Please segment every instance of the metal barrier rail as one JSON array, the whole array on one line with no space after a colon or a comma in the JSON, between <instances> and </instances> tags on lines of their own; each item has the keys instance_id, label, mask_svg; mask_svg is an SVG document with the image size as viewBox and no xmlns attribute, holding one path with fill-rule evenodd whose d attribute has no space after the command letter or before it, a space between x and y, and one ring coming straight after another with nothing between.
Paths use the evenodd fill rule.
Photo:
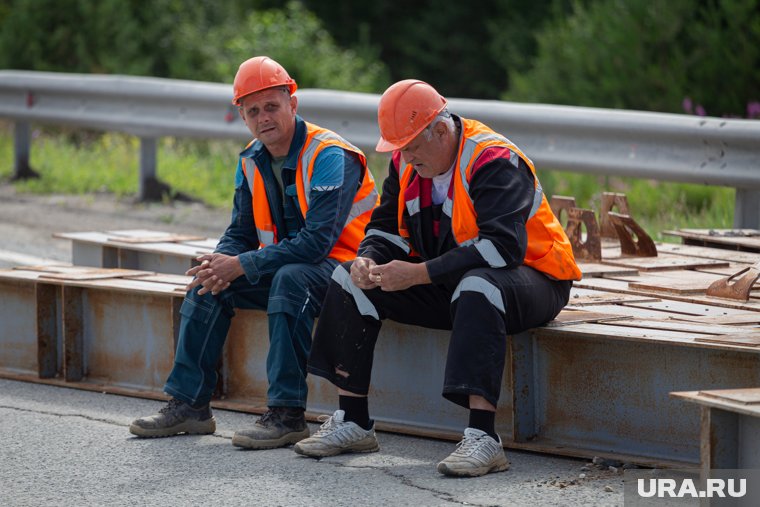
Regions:
<instances>
[{"instance_id":1,"label":"metal barrier rail","mask_svg":"<svg viewBox=\"0 0 760 507\"><path fill-rule=\"evenodd\" d=\"M461 99L451 99L450 110L463 116L479 119L508 137L522 148L540 168L567 171L735 187L737 191L734 223L736 227L760 228L760 121L714 118L658 113ZM230 102L230 85L157 78L71 74L0 70L0 116L15 121L15 175L29 174L30 122L50 123L125 132L141 138L140 198L151 198L152 184L156 182L156 139L163 136L248 139L250 135ZM326 90L303 89L298 91L299 111L309 120L335 131L366 150L372 150L379 135L376 123L378 95Z\"/></svg>"}]
</instances>

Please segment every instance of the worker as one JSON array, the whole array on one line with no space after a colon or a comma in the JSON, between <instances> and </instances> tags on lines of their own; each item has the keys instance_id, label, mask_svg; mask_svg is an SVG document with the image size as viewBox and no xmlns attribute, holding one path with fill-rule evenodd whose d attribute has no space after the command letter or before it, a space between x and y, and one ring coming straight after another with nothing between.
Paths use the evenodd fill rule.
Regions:
<instances>
[{"instance_id":1,"label":"worker","mask_svg":"<svg viewBox=\"0 0 760 507\"><path fill-rule=\"evenodd\" d=\"M345 262L334 271L317 327L307 370L337 385L339 407L312 436L297 443L293 449L304 456L321 457L347 452L371 452L379 449L367 401L375 344L384 318L433 329L452 329L442 391L443 398L469 410L469 424L457 449L437 465L438 472L450 476L476 476L506 470L509 465L495 428L495 415L505 363L507 336L551 321L568 302L572 281L582 278L567 237L548 204L531 160L514 144L482 123L449 113L446 100L430 84L417 80L403 80L386 89L379 102L378 117L381 136L376 148L380 152L393 152L380 204L374 211L356 260Z\"/></svg>"},{"instance_id":2,"label":"worker","mask_svg":"<svg viewBox=\"0 0 760 507\"><path fill-rule=\"evenodd\" d=\"M180 434L207 434L215 432L215 422L209 404L217 384L217 364L236 308L261 309L267 311L270 346L266 360L268 384L266 412L249 428L235 433L231 443L242 448L262 449L286 446L310 435L304 416L307 397L306 365L311 343L312 329L332 273L340 263L354 258L373 208L380 202L364 153L336 134L304 120L297 113L296 83L279 63L263 55L242 62L234 80L232 101L254 138L240 154L237 166L232 218L214 253L198 257L200 264L186 272L194 276L180 310L181 318L174 365L163 390L172 397L157 415L136 419L129 430L139 437L162 437Z\"/></svg>"}]
</instances>

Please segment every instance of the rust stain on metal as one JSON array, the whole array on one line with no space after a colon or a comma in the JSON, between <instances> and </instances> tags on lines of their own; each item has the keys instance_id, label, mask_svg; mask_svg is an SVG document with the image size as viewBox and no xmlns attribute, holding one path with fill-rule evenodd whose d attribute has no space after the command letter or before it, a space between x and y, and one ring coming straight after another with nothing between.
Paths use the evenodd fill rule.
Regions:
<instances>
[{"instance_id":1,"label":"rust stain on metal","mask_svg":"<svg viewBox=\"0 0 760 507\"><path fill-rule=\"evenodd\" d=\"M609 217L609 213L616 208L620 214L630 215L626 194L609 192L604 192L601 197L600 216L600 229L601 237L616 239L618 238L616 227L612 223Z\"/></svg>"},{"instance_id":2,"label":"rust stain on metal","mask_svg":"<svg viewBox=\"0 0 760 507\"><path fill-rule=\"evenodd\" d=\"M727 277L718 280L712 283L708 288L706 292L708 296L720 297L742 301L749 301L752 288L760 276L760 261L752 266L746 267Z\"/></svg>"},{"instance_id":3,"label":"rust stain on metal","mask_svg":"<svg viewBox=\"0 0 760 507\"><path fill-rule=\"evenodd\" d=\"M655 243L642 227L638 225L633 218L627 215L610 212L607 215L614 226L621 244L621 251L623 255L639 257L657 257L657 251Z\"/></svg>"},{"instance_id":4,"label":"rust stain on metal","mask_svg":"<svg viewBox=\"0 0 760 507\"><path fill-rule=\"evenodd\" d=\"M566 230L576 259L582 260L599 261L602 259L602 253L600 233L596 218L592 210L577 208L567 208L568 219ZM586 237L585 242L582 238L582 231L584 224L586 229Z\"/></svg>"}]
</instances>

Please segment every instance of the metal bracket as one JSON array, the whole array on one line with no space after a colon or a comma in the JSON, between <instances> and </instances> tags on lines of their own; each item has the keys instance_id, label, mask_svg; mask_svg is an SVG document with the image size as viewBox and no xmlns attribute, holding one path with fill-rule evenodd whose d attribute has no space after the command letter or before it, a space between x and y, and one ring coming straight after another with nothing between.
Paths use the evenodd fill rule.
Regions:
<instances>
[{"instance_id":1,"label":"metal bracket","mask_svg":"<svg viewBox=\"0 0 760 507\"><path fill-rule=\"evenodd\" d=\"M620 241L622 255L626 256L643 257L657 257L657 250L654 242L648 234L628 215L611 212L607 212L607 216L615 228L618 237Z\"/></svg>"},{"instance_id":2,"label":"metal bracket","mask_svg":"<svg viewBox=\"0 0 760 507\"><path fill-rule=\"evenodd\" d=\"M571 244L576 259L581 260L601 261L602 257L601 240L599 229L595 214L592 210L572 207L567 209L568 218L566 232ZM584 223L586 227L586 238L584 242L582 239L582 226Z\"/></svg>"},{"instance_id":3,"label":"metal bracket","mask_svg":"<svg viewBox=\"0 0 760 507\"><path fill-rule=\"evenodd\" d=\"M553 213L557 219L561 224L561 215L563 211L576 207L576 202L575 197L554 195L551 198L549 202L550 207Z\"/></svg>"},{"instance_id":4,"label":"metal bracket","mask_svg":"<svg viewBox=\"0 0 760 507\"><path fill-rule=\"evenodd\" d=\"M747 267L729 276L713 282L708 288L706 292L707 296L711 296L744 301L748 301L750 297L750 293L755 283L760 277L760 262L750 267ZM741 277L737 279L741 275Z\"/></svg>"},{"instance_id":5,"label":"metal bracket","mask_svg":"<svg viewBox=\"0 0 760 507\"><path fill-rule=\"evenodd\" d=\"M619 213L630 216L627 198L625 194L609 192L603 192L601 199L600 220L601 236L604 238L610 238L617 239L617 234L616 229L610 220L608 215L615 206Z\"/></svg>"}]
</instances>

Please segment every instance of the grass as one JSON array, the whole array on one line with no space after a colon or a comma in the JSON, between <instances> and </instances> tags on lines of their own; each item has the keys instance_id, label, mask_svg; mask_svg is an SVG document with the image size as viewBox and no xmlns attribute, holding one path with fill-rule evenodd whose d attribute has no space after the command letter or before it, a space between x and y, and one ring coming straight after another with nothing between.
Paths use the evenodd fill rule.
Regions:
<instances>
[{"instance_id":1,"label":"grass","mask_svg":"<svg viewBox=\"0 0 760 507\"><path fill-rule=\"evenodd\" d=\"M607 177L543 170L539 168L539 176L547 196L558 195L575 196L579 206L598 210L601 193L605 191L623 192L627 195L631 214L654 239L660 241L677 241L679 239L661 235L662 230L686 227L709 228L731 228L733 221L734 192L732 188L661 182L640 179ZM125 134L111 133L103 134L64 129L34 128L30 163L41 174L41 178L13 183L18 191L34 193L88 194L98 192L106 192L121 197L137 194L139 157L139 139ZM157 176L175 191L192 196L215 208L230 208L238 153L243 144L235 141L201 141L178 138L162 138L159 143ZM0 122L0 179L8 180L13 174L13 133L11 124ZM387 156L370 153L369 164L379 186L387 171Z\"/></svg>"}]
</instances>

